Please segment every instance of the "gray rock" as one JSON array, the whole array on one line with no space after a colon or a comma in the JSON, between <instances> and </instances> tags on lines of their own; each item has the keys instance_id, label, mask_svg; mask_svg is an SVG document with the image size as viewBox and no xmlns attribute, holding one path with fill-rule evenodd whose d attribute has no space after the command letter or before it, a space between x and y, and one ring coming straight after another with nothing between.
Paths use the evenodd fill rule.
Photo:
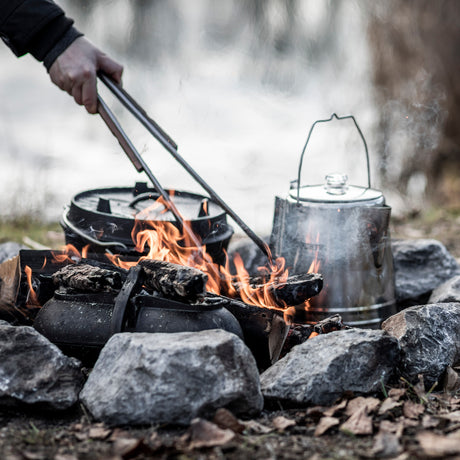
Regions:
<instances>
[{"instance_id":1,"label":"gray rock","mask_svg":"<svg viewBox=\"0 0 460 460\"><path fill-rule=\"evenodd\" d=\"M447 250L443 244L436 240L432 239L420 239L416 240L396 240L392 242L392 250L394 258L395 280L395 289L397 302L412 305L427 301L432 291L440 285L454 276L460 273L459 265L455 259Z\"/></svg>"},{"instance_id":2,"label":"gray rock","mask_svg":"<svg viewBox=\"0 0 460 460\"><path fill-rule=\"evenodd\" d=\"M35 405L49 409L68 409L78 401L78 395L83 383L83 377L78 360L67 357L54 345L32 328L27 326L12 326L3 321L0 325L0 406L12 406L20 404Z\"/></svg>"},{"instance_id":3,"label":"gray rock","mask_svg":"<svg viewBox=\"0 0 460 460\"><path fill-rule=\"evenodd\" d=\"M399 358L399 348L397 340L382 331L353 329L339 331L317 336L293 348L291 352L267 370L261 376L261 387L265 398L280 400L290 405L303 406L309 404L324 405L331 404L347 391L351 391L356 394L366 394L379 391L392 374Z\"/></svg>"},{"instance_id":4,"label":"gray rock","mask_svg":"<svg viewBox=\"0 0 460 460\"><path fill-rule=\"evenodd\" d=\"M262 409L263 403L256 362L248 348L236 335L218 329L199 332L167 333L123 333L114 335L103 349L80 395L82 401L96 419L112 424L146 424L155 423L188 424L193 418L213 415L218 408L225 407L237 415L254 415Z\"/></svg>"},{"instance_id":5,"label":"gray rock","mask_svg":"<svg viewBox=\"0 0 460 460\"><path fill-rule=\"evenodd\" d=\"M435 303L439 303L460 302L460 275L457 275L441 285L436 288L431 295L428 302L430 304Z\"/></svg>"},{"instance_id":6,"label":"gray rock","mask_svg":"<svg viewBox=\"0 0 460 460\"><path fill-rule=\"evenodd\" d=\"M19 244L14 242L8 242L0 244L0 263L4 262L4 261L9 259L18 255L20 250L25 248L25 246Z\"/></svg>"},{"instance_id":7,"label":"gray rock","mask_svg":"<svg viewBox=\"0 0 460 460\"><path fill-rule=\"evenodd\" d=\"M426 387L430 388L435 382L439 381L448 366L454 366L460 361L460 303L442 303L411 307L404 310L386 320L382 325L383 329L398 339L402 350L401 365L400 369L402 376L414 383L418 380L418 375L423 374Z\"/></svg>"}]
</instances>

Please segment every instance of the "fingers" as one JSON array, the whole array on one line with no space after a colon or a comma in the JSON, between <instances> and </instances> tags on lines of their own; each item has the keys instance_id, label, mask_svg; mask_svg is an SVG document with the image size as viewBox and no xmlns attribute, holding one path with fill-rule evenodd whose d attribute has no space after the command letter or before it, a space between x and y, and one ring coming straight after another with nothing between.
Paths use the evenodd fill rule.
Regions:
<instances>
[{"instance_id":1,"label":"fingers","mask_svg":"<svg viewBox=\"0 0 460 460\"><path fill-rule=\"evenodd\" d=\"M88 113L93 114L97 113L97 95L96 78L96 74L94 71L89 77L85 79L82 85L81 94L81 103L78 102L76 98L75 99L77 103L84 105Z\"/></svg>"},{"instance_id":2,"label":"fingers","mask_svg":"<svg viewBox=\"0 0 460 460\"><path fill-rule=\"evenodd\" d=\"M122 75L123 71L123 66L106 55L104 54L100 54L98 62L98 70L101 70L111 77L115 81L120 84L121 84Z\"/></svg>"},{"instance_id":3,"label":"fingers","mask_svg":"<svg viewBox=\"0 0 460 460\"><path fill-rule=\"evenodd\" d=\"M50 78L58 87L67 92L74 98L77 104L84 105L87 111L92 114L97 113L97 71L102 70L118 83L121 83L121 78L123 70L122 66L99 50L83 37L81 37L76 40L58 57L49 70Z\"/></svg>"}]
</instances>

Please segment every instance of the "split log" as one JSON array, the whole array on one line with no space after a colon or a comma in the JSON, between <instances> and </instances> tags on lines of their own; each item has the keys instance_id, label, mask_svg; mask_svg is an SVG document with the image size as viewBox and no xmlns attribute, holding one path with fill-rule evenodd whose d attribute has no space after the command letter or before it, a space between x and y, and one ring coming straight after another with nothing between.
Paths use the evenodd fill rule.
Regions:
<instances>
[{"instance_id":1,"label":"split log","mask_svg":"<svg viewBox=\"0 0 460 460\"><path fill-rule=\"evenodd\" d=\"M289 352L294 346L299 345L303 343L314 336L328 333L340 330L351 329L351 327L344 324L341 316L337 314L324 319L315 324L292 324L287 335L281 354L282 357Z\"/></svg>"},{"instance_id":2,"label":"split log","mask_svg":"<svg viewBox=\"0 0 460 460\"><path fill-rule=\"evenodd\" d=\"M205 295L208 276L197 269L164 261L145 259L138 264L143 268L144 276L144 284L169 298L193 301Z\"/></svg>"},{"instance_id":3,"label":"split log","mask_svg":"<svg viewBox=\"0 0 460 460\"><path fill-rule=\"evenodd\" d=\"M217 302L231 312L237 319L242 329L245 342L253 354L260 370L266 369L276 362L279 357L289 329L280 312L276 310L249 305L239 300L213 294L207 292L204 302L212 303Z\"/></svg>"},{"instance_id":4,"label":"split log","mask_svg":"<svg viewBox=\"0 0 460 460\"><path fill-rule=\"evenodd\" d=\"M276 303L275 307L279 307L283 308L287 306L294 306L302 304L307 300L320 292L323 286L323 278L321 274L311 273L288 276L287 281L282 281L276 280L271 283L264 283L262 277L250 277L249 284L251 288L260 290L267 289L269 294L273 297ZM242 288L242 282L234 282L233 285L238 293Z\"/></svg>"},{"instance_id":5,"label":"split log","mask_svg":"<svg viewBox=\"0 0 460 460\"><path fill-rule=\"evenodd\" d=\"M79 264L75 264L65 266L53 274L52 277L54 284L67 289L86 292L109 292L118 291L122 285L122 279L121 274L117 271L103 268L84 263Z\"/></svg>"}]
</instances>

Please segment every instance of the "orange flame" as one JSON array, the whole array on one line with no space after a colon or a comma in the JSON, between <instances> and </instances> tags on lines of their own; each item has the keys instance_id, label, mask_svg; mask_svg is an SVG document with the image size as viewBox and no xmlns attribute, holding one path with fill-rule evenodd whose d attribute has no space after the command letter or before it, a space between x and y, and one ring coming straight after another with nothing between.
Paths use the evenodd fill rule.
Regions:
<instances>
[{"instance_id":1,"label":"orange flame","mask_svg":"<svg viewBox=\"0 0 460 460\"><path fill-rule=\"evenodd\" d=\"M27 264L24 268L24 272L25 272L29 289L29 290L26 302L26 306L31 307L39 307L41 306L39 302L38 297L32 283L32 270Z\"/></svg>"}]
</instances>

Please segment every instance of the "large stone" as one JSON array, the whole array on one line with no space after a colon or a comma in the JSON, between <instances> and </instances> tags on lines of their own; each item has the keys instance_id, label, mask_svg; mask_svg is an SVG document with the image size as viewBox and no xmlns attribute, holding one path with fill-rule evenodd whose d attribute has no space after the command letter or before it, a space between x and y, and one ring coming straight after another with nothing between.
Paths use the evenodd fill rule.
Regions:
<instances>
[{"instance_id":1,"label":"large stone","mask_svg":"<svg viewBox=\"0 0 460 460\"><path fill-rule=\"evenodd\" d=\"M432 239L419 239L415 240L396 240L392 242L392 249L394 258L395 280L395 287L396 299L399 304L410 305L425 303L434 289L460 272L459 266L455 259L447 250L443 244L436 240Z\"/></svg>"},{"instance_id":2,"label":"large stone","mask_svg":"<svg viewBox=\"0 0 460 460\"><path fill-rule=\"evenodd\" d=\"M78 360L66 356L54 345L32 328L27 326L12 326L2 320L0 327L0 406L9 406L21 404L34 405L49 409L68 409L78 401L78 395L83 383L83 377Z\"/></svg>"},{"instance_id":3,"label":"large stone","mask_svg":"<svg viewBox=\"0 0 460 460\"><path fill-rule=\"evenodd\" d=\"M460 302L460 275L457 275L441 285L436 288L431 295L428 302L430 304L435 303L439 303Z\"/></svg>"},{"instance_id":4,"label":"large stone","mask_svg":"<svg viewBox=\"0 0 460 460\"><path fill-rule=\"evenodd\" d=\"M18 255L20 250L25 248L25 246L19 244L14 242L8 242L0 244L0 263L4 262L4 261L9 259Z\"/></svg>"},{"instance_id":5,"label":"large stone","mask_svg":"<svg viewBox=\"0 0 460 460\"><path fill-rule=\"evenodd\" d=\"M382 331L353 329L339 331L317 336L293 348L291 352L267 370L261 376L261 387L265 398L279 400L293 406L304 406L309 404L324 405L331 404L347 391L357 394L367 394L379 391L392 374L399 358L399 348L397 340Z\"/></svg>"},{"instance_id":6,"label":"large stone","mask_svg":"<svg viewBox=\"0 0 460 460\"><path fill-rule=\"evenodd\" d=\"M112 424L148 424L155 423L188 424L193 418L211 416L218 408L225 407L237 415L254 415L262 409L263 403L256 362L246 345L234 334L217 329L198 332L169 333L123 333L114 335L104 347L80 396L82 401L96 419Z\"/></svg>"},{"instance_id":7,"label":"large stone","mask_svg":"<svg viewBox=\"0 0 460 460\"><path fill-rule=\"evenodd\" d=\"M418 379L418 375L422 373L427 388L431 387L434 383L439 381L446 370L447 366L455 366L460 361L460 303L441 303L411 307L404 310L388 319L382 324L382 328L390 334L398 339L401 347L402 353L400 369L403 376L410 381L415 383Z\"/></svg>"}]
</instances>

